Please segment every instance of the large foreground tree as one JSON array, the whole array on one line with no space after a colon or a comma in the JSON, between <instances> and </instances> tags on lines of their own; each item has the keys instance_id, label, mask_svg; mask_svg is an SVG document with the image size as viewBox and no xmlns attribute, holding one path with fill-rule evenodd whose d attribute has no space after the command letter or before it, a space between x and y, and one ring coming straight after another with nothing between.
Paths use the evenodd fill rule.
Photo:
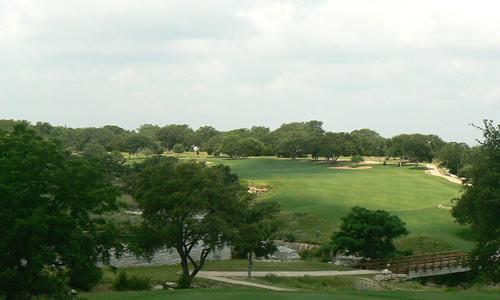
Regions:
<instances>
[{"instance_id":1,"label":"large foreground tree","mask_svg":"<svg viewBox=\"0 0 500 300\"><path fill-rule=\"evenodd\" d=\"M70 286L85 289L92 287L100 279L101 273L95 264L100 260L106 262L114 240L113 228L106 226L102 214L119 208L116 199L118 192L109 182L109 177L98 163L64 152L57 143L43 139L25 125L17 125L11 133L0 132L0 212L0 299L3 293L7 299L25 299L44 294L50 298L65 297Z\"/></svg>"},{"instance_id":2,"label":"large foreground tree","mask_svg":"<svg viewBox=\"0 0 500 300\"><path fill-rule=\"evenodd\" d=\"M500 210L500 125L494 125L492 121L484 121L484 126L483 130L484 140L480 142L481 146L476 151L475 160L472 164L472 168L468 171L468 184L465 185L465 191L459 199L457 200L452 212L457 221L462 224L470 224L477 242L476 248L471 255L471 264L474 270L486 277L488 279L496 282L500 281L500 220L499 216Z\"/></svg>"},{"instance_id":3,"label":"large foreground tree","mask_svg":"<svg viewBox=\"0 0 500 300\"><path fill-rule=\"evenodd\" d=\"M143 165L138 165L138 174L131 181L131 189L143 212L143 221L137 233L137 242L135 251L142 256L150 257L158 250L168 248L175 248L181 259L182 274L178 285L183 288L188 288L196 275L202 268L209 254L215 250L223 247L233 239L239 225L242 221L244 212L247 206L250 195L235 174L231 173L227 166L219 165L209 167L203 162L180 162L173 158L159 157L154 157L145 161ZM196 247L203 248L198 257L192 251Z\"/></svg>"}]
</instances>

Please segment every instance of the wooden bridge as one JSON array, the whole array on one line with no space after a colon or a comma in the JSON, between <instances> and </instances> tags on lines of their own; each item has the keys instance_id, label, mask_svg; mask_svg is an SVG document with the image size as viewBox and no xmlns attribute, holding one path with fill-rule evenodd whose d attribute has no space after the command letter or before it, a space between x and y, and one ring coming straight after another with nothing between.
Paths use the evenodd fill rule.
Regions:
<instances>
[{"instance_id":1,"label":"wooden bridge","mask_svg":"<svg viewBox=\"0 0 500 300\"><path fill-rule=\"evenodd\" d=\"M423 277L433 276L465 272L470 271L470 268L467 266L468 254L462 251L451 251L447 252L442 252L418 255L401 257L388 260L369 260L361 263L361 267L364 269L371 269L378 270L387 269L394 273L401 274L407 274L409 279Z\"/></svg>"}]
</instances>

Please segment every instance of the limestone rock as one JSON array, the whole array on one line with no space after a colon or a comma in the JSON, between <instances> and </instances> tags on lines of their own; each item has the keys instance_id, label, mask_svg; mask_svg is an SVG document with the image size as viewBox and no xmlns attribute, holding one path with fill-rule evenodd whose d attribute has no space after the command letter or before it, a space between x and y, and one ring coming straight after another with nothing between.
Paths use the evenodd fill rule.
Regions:
<instances>
[{"instance_id":1,"label":"limestone rock","mask_svg":"<svg viewBox=\"0 0 500 300\"><path fill-rule=\"evenodd\" d=\"M173 282L165 282L165 286L171 288L175 288L177 287L177 283Z\"/></svg>"},{"instance_id":2,"label":"limestone rock","mask_svg":"<svg viewBox=\"0 0 500 300\"><path fill-rule=\"evenodd\" d=\"M270 259L284 261L293 261L300 260L301 258L299 254L296 250L283 246L279 246L278 245L277 250L274 254L270 255Z\"/></svg>"}]
</instances>

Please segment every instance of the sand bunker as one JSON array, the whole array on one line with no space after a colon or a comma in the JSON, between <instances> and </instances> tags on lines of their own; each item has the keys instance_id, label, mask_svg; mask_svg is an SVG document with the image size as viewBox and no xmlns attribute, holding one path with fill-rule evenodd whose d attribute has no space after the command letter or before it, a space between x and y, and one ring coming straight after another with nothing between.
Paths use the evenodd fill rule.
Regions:
<instances>
[{"instance_id":1,"label":"sand bunker","mask_svg":"<svg viewBox=\"0 0 500 300\"><path fill-rule=\"evenodd\" d=\"M453 207L440 204L438 206L439 209L452 210L453 208Z\"/></svg>"},{"instance_id":2,"label":"sand bunker","mask_svg":"<svg viewBox=\"0 0 500 300\"><path fill-rule=\"evenodd\" d=\"M361 165L380 165L381 163L381 162L370 160L365 160L365 161L358 163Z\"/></svg>"},{"instance_id":3,"label":"sand bunker","mask_svg":"<svg viewBox=\"0 0 500 300\"><path fill-rule=\"evenodd\" d=\"M345 166L341 167L329 167L329 169L346 170L363 170L370 169L373 167L369 166L362 166L353 168L353 167L348 166Z\"/></svg>"}]
</instances>

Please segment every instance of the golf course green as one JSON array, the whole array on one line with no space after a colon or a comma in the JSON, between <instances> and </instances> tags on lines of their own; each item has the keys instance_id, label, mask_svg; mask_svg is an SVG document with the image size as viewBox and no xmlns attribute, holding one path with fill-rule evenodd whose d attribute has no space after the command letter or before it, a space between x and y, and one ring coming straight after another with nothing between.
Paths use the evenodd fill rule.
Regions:
<instances>
[{"instance_id":1,"label":"golf course green","mask_svg":"<svg viewBox=\"0 0 500 300\"><path fill-rule=\"evenodd\" d=\"M325 164L306 160L297 160L269 158L251 158L243 160L209 159L212 163L220 163L230 166L234 172L251 185L268 185L270 191L259 195L262 200L275 200L280 204L286 218L288 230L300 240L321 243L327 240L340 223L340 219L349 212L350 208L357 205L372 209L382 209L398 215L406 224L411 234L397 242L404 248L413 248L414 252L436 251L458 249L469 250L472 246L468 228L456 224L448 209L439 206L451 207L451 200L460 195L460 186L445 179L426 174L423 166L418 168L413 166L399 167L395 165L372 165L370 169L348 170L334 169Z\"/></svg>"}]
</instances>

